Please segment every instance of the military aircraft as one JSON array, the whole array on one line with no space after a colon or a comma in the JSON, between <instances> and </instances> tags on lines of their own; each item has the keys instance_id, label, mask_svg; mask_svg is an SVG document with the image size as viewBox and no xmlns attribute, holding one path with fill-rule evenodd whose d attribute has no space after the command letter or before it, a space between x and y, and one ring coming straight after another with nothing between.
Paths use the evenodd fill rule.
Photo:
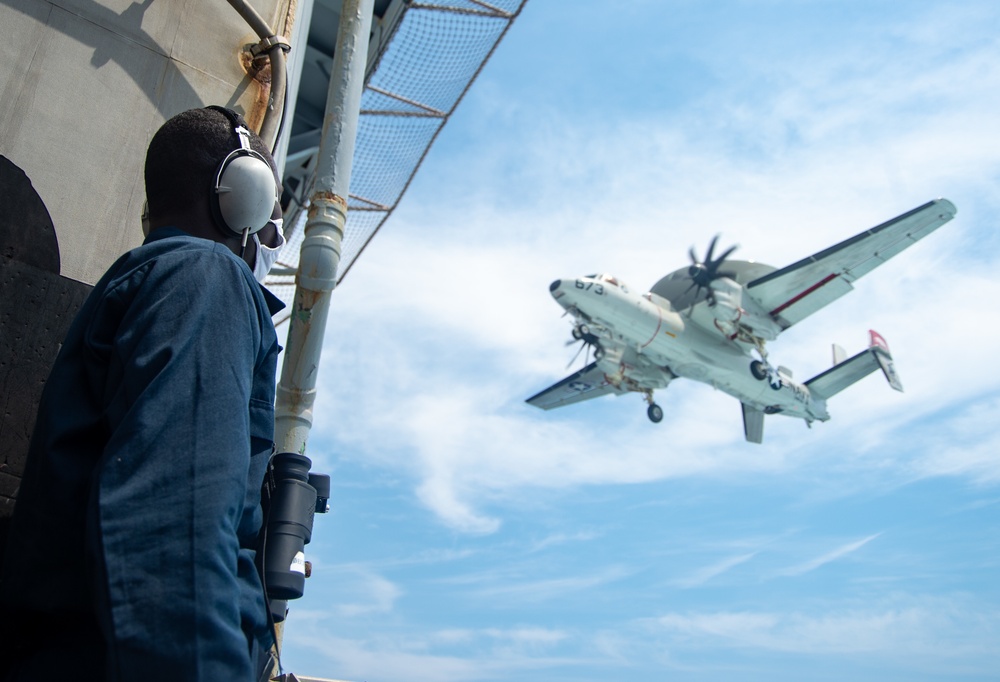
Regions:
<instances>
[{"instance_id":1,"label":"military aircraft","mask_svg":"<svg viewBox=\"0 0 1000 682\"><path fill-rule=\"evenodd\" d=\"M595 361L525 401L546 410L606 395L637 392L646 396L649 420L660 423L664 410L654 402L653 392L682 377L707 383L741 401L745 436L749 442L762 443L764 415L778 414L805 419L807 425L829 419L826 400L879 368L893 389L902 390L887 343L876 331L870 331L870 347L848 359L842 348L833 346L833 367L800 384L786 367L771 365L766 343L851 290L853 282L952 219L957 209L948 199L937 199L782 269L750 261L730 260L735 246L715 255L718 236L712 239L703 261L690 249L691 265L664 276L646 293L635 292L611 274L598 274L553 281L549 288L552 296L573 318L572 338L593 354Z\"/></svg>"}]
</instances>

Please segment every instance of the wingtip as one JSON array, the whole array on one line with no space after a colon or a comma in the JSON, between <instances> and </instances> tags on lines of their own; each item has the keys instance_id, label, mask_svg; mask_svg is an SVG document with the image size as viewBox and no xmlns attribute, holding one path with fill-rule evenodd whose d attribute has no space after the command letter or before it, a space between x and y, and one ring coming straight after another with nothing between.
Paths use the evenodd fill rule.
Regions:
<instances>
[{"instance_id":1,"label":"wingtip","mask_svg":"<svg viewBox=\"0 0 1000 682\"><path fill-rule=\"evenodd\" d=\"M953 202L948 199L942 197L935 200L935 203L942 212L941 215L943 218L946 214L951 218L957 214L957 208Z\"/></svg>"}]
</instances>

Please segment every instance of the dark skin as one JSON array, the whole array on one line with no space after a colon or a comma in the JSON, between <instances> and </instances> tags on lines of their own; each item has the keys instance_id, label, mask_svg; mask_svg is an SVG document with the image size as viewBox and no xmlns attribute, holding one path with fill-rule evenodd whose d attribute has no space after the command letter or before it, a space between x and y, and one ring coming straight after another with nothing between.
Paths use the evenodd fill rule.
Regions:
<instances>
[{"instance_id":1,"label":"dark skin","mask_svg":"<svg viewBox=\"0 0 1000 682\"><path fill-rule=\"evenodd\" d=\"M223 244L239 257L243 246L241 237L225 235L214 223L206 197L190 204L183 208L160 214L149 216L150 232L165 226L176 226L192 236L206 239ZM273 223L269 223L257 233L260 243L270 246L278 246L277 231ZM248 238L243 260L253 269L256 261L257 250L252 238Z\"/></svg>"}]
</instances>

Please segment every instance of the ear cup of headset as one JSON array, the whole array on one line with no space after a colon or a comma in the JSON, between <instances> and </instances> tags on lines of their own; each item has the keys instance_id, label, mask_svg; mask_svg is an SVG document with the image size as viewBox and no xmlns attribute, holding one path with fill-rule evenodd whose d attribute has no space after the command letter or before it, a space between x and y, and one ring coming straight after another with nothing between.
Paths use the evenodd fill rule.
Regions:
<instances>
[{"instance_id":1,"label":"ear cup of headset","mask_svg":"<svg viewBox=\"0 0 1000 682\"><path fill-rule=\"evenodd\" d=\"M244 231L254 234L265 226L269 220L276 200L276 186L273 171L261 154L250 150L238 149L229 154L220 166L215 182L212 204L221 226L234 235L243 235Z\"/></svg>"}]
</instances>

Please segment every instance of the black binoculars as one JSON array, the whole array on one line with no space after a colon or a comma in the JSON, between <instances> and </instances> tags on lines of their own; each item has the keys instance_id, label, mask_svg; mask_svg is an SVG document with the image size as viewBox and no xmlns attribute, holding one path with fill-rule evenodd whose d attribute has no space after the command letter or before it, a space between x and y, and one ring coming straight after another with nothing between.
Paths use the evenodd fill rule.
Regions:
<instances>
[{"instance_id":1,"label":"black binoculars","mask_svg":"<svg viewBox=\"0 0 1000 682\"><path fill-rule=\"evenodd\" d=\"M276 454L271 458L262 488L261 502L264 513L264 522L259 543L258 564L274 621L284 621L287 600L300 598L303 594L307 568L303 547L310 542L315 513L329 512L330 476L310 472L312 461L304 455L286 452Z\"/></svg>"}]
</instances>

